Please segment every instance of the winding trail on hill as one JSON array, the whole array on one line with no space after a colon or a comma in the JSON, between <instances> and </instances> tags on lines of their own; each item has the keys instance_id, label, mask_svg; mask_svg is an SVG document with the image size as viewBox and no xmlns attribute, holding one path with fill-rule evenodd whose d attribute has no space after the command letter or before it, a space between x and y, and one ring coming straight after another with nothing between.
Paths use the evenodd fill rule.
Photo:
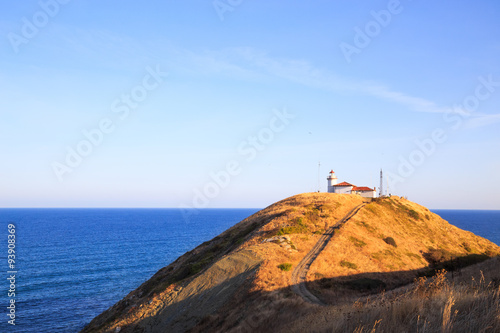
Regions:
<instances>
[{"instance_id":1,"label":"winding trail on hill","mask_svg":"<svg viewBox=\"0 0 500 333\"><path fill-rule=\"evenodd\" d=\"M306 277L311 265L314 261L327 245L333 236L336 229L340 228L345 223L355 215L357 214L359 210L368 203L363 203L355 207L333 226L331 227L325 232L314 246L293 270L291 279L292 285L292 291L303 298L307 302L314 304L325 306L326 305L308 290L306 284Z\"/></svg>"}]
</instances>

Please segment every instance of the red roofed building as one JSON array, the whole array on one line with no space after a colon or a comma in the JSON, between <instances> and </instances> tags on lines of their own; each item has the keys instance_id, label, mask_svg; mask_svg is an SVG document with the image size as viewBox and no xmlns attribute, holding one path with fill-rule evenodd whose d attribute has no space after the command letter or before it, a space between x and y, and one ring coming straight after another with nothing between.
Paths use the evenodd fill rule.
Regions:
<instances>
[{"instance_id":1,"label":"red roofed building","mask_svg":"<svg viewBox=\"0 0 500 333\"><path fill-rule=\"evenodd\" d=\"M338 184L333 185L334 190L333 194L334 193L351 194L353 187L355 187L355 186L351 184L346 182L343 182Z\"/></svg>"},{"instance_id":2,"label":"red roofed building","mask_svg":"<svg viewBox=\"0 0 500 333\"><path fill-rule=\"evenodd\" d=\"M328 193L352 194L359 195L363 197L372 198L376 197L376 189L364 186L360 187L354 185L347 182L342 182L337 184L337 178L333 170L329 173L328 182Z\"/></svg>"}]
</instances>

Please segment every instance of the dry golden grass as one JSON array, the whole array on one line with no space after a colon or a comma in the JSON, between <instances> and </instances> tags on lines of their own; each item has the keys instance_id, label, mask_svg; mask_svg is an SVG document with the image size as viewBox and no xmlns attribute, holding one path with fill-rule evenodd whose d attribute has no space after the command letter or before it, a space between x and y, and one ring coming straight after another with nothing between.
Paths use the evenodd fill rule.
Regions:
<instances>
[{"instance_id":1,"label":"dry golden grass","mask_svg":"<svg viewBox=\"0 0 500 333\"><path fill-rule=\"evenodd\" d=\"M421 332L425 333L436 332L500 332L500 258L496 257L485 262L464 269L459 276L455 275L439 273L431 279L421 278L408 287L394 293L375 296L370 300L358 301L339 306L332 306L320 309L279 329L281 332L301 332L305 331L324 332L356 332L360 333L371 332Z\"/></svg>"},{"instance_id":2,"label":"dry golden grass","mask_svg":"<svg viewBox=\"0 0 500 333\"><path fill-rule=\"evenodd\" d=\"M496 256L500 250L495 244L453 226L421 206L400 198L377 199L363 208L337 231L325 249L311 266L308 276L308 287L324 301L335 305L324 307L311 305L290 291L290 279L292 271L318 240L323 232L335 224L351 210L366 200L358 196L321 193L306 193L285 199L262 210L188 253L160 271L121 301L98 317L86 328L86 332L111 332L120 325L122 332L134 332L136 328L152 330L148 317L155 316L154 322L169 321L161 315L184 301L179 295L217 281L230 284L227 273L244 271L250 275L239 282L238 290L229 296L222 288L221 294L230 299L224 304L213 308L209 315L198 319L196 307L185 307L181 315L174 323L182 323L182 316L189 316L193 332L275 332L279 331L372 332L417 331L422 332L455 331L458 326L477 328L486 327L476 317L486 315L485 325L498 328L498 290L485 282L500 280L498 260L481 263L485 278L477 277L477 265L462 270L462 276L455 273L453 283L443 281L438 289L439 279L420 280L416 287L404 287L385 293L383 297L372 295L382 289L388 290L409 283L432 262L451 258L475 255ZM213 268L232 256L239 257L238 267L221 266L218 271ZM278 267L289 262L293 268L287 272ZM261 263L251 273L243 267L256 267L250 261ZM471 286L470 277L475 274L475 281L485 281ZM243 253L254 259L247 262ZM469 325L461 324L469 319L473 324Z\"/></svg>"},{"instance_id":3,"label":"dry golden grass","mask_svg":"<svg viewBox=\"0 0 500 333\"><path fill-rule=\"evenodd\" d=\"M428 298L419 296L415 294L410 294L399 300L389 304L365 305L357 308L343 309L344 315L333 321L330 328L320 329L316 332L422 332L500 332L500 290L487 285L483 285L476 288L469 286L451 286L435 292L432 296Z\"/></svg>"},{"instance_id":4,"label":"dry golden grass","mask_svg":"<svg viewBox=\"0 0 500 333\"><path fill-rule=\"evenodd\" d=\"M255 233L254 237L244 244L243 247L248 247L261 256L264 260L258 271L251 291L270 291L290 287L290 278L292 271L284 272L277 267L283 263L291 263L293 269L318 240L323 232L332 226L353 208L363 202L362 197L349 195L318 193L306 193L288 198L270 206L261 212L266 215L274 217ZM282 228L290 228L297 224L297 219L301 219L303 225L307 225L307 230L300 233L287 235L296 250L289 250L278 244L271 242L265 242L266 239L276 236Z\"/></svg>"},{"instance_id":5,"label":"dry golden grass","mask_svg":"<svg viewBox=\"0 0 500 333\"><path fill-rule=\"evenodd\" d=\"M433 294L424 296L403 290L381 300L373 301L355 301L358 296L350 289L339 290L345 303L325 309L305 303L290 291L290 272L281 271L277 265L286 262L296 265L316 242L320 236L314 233L321 224L325 224L324 230L333 225L349 211L363 201L360 197L314 193L292 197L267 208L265 212L277 216L259 230L251 241L245 244L261 255L264 260L248 289L253 297L237 299L220 311L220 315L198 327L199 331L236 332L316 331L321 332L388 332L403 331L399 327L407 328L407 332L415 332L417 327L423 332L452 330L461 316L456 316L454 311L472 297L466 284L437 289L439 278L427 281L424 289L433 290ZM386 202L377 201L366 206L337 232L325 250L312 265L308 278L312 281L324 278L340 277L346 279L356 274L369 272L365 276L383 280L389 288L413 281L417 270L429 265L421 253L433 248L444 249L458 255L477 254L487 252L492 256L499 251L495 244L453 226L423 207L394 196ZM279 244L262 242L267 238L274 236L282 227L293 227L296 218L301 218L308 230L301 233L288 235L298 251L288 251ZM487 297L491 291L488 286L474 301L483 307L496 301ZM339 298L338 286L333 290L318 288L324 299L329 297ZM479 272L474 266L461 275L454 274L454 281L461 282L467 275L469 283L472 272ZM500 268L497 262L482 269L493 274ZM391 236L395 241L397 248L383 240ZM477 316L483 309L475 308L470 316ZM356 270L349 265L342 265L341 261L356 265ZM374 258L370 255L380 253L385 255ZM304 318L312 318L304 325ZM314 214L324 216L317 220ZM422 317L411 317L416 313ZM319 212L314 210L320 206Z\"/></svg>"},{"instance_id":6,"label":"dry golden grass","mask_svg":"<svg viewBox=\"0 0 500 333\"><path fill-rule=\"evenodd\" d=\"M321 293L324 301L331 303L340 302L353 296L352 287L344 288L346 282L355 279L370 279L383 282L384 288L391 289L411 281L430 264L424 255L435 249L457 257L465 257L471 260L483 259L499 254L499 248L494 243L451 225L424 207L398 197L391 197L377 200L365 206L337 232L329 244L312 265L308 277L310 287ZM384 241L388 237L394 238L396 246L391 245ZM452 260L449 264L455 264ZM365 294L371 290L366 290Z\"/></svg>"}]
</instances>

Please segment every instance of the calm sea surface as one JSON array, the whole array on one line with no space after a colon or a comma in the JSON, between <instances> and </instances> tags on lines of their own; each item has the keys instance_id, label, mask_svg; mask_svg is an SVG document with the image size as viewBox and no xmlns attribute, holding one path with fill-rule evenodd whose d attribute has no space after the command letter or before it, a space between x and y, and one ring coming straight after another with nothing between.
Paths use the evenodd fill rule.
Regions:
<instances>
[{"instance_id":1,"label":"calm sea surface","mask_svg":"<svg viewBox=\"0 0 500 333\"><path fill-rule=\"evenodd\" d=\"M200 210L185 220L180 210L172 209L0 209L0 256L2 260L0 274L4 283L0 283L0 332L77 332L94 317L112 305L149 278L157 271L196 246L214 237L231 226L254 213L258 209L220 209ZM500 245L500 211L433 210L439 215L462 229L469 230ZM15 284L16 326L9 326L7 312L9 287L7 257L8 244L7 239L9 223L15 224L16 234L16 279Z\"/></svg>"},{"instance_id":2,"label":"calm sea surface","mask_svg":"<svg viewBox=\"0 0 500 333\"><path fill-rule=\"evenodd\" d=\"M452 224L462 229L470 231L477 235L489 240L500 246L500 210L431 210Z\"/></svg>"},{"instance_id":3,"label":"calm sea surface","mask_svg":"<svg viewBox=\"0 0 500 333\"><path fill-rule=\"evenodd\" d=\"M219 209L199 210L185 219L180 210L174 209L0 209L0 233L2 240L0 244L1 274L4 284L0 283L0 332L77 332L94 317L112 305L149 278L161 268L169 264L181 255L213 237L254 213L258 209ZM16 313L15 328L7 323L8 290L7 239L9 222L16 226Z\"/></svg>"}]
</instances>

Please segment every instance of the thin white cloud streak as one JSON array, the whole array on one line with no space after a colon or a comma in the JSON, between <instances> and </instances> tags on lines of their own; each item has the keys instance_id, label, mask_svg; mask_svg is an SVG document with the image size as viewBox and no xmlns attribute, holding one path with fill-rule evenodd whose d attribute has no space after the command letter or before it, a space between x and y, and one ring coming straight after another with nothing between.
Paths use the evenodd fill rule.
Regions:
<instances>
[{"instance_id":1,"label":"thin white cloud streak","mask_svg":"<svg viewBox=\"0 0 500 333\"><path fill-rule=\"evenodd\" d=\"M223 49L219 51L207 50L197 52L174 45L168 41L139 41L129 37L117 35L111 32L95 30L91 31L56 25L57 32L55 37L61 39L62 45L66 45L72 51L88 58L99 58L103 56L107 59L106 64L113 68L122 67L128 71L132 63L153 61L163 63L170 69L194 75L220 75L241 80L258 81L265 81L271 77L278 78L306 86L334 92L340 92L365 95L395 103L403 106L412 111L430 113L446 113L453 112L461 114L469 114L464 110L456 107L446 106L440 106L435 102L394 90L383 84L371 81L360 81L338 76L328 70L315 67L310 62L305 60L278 58L269 56L266 52L248 47L237 47ZM498 122L498 115L485 115L473 114L467 124L468 129L491 125ZM120 61L117 61L116 54L120 54Z\"/></svg>"},{"instance_id":2,"label":"thin white cloud streak","mask_svg":"<svg viewBox=\"0 0 500 333\"><path fill-rule=\"evenodd\" d=\"M496 113L498 114L479 115L475 115L475 118L470 119L465 123L464 128L469 129L474 129L486 126L489 126L500 122L500 113Z\"/></svg>"},{"instance_id":3,"label":"thin white cloud streak","mask_svg":"<svg viewBox=\"0 0 500 333\"><path fill-rule=\"evenodd\" d=\"M419 97L415 97L401 92L395 91L386 86L379 83L367 82L362 82L336 76L328 71L315 67L307 61L302 60L284 59L274 58L261 51L256 51L250 48L232 48L217 52L208 52L204 55L197 55L198 63L216 65L218 69L212 68L211 71L216 72L221 72L230 68L227 63L231 63L233 68L237 68L240 73L244 72L248 75L249 69L244 68L247 66L261 72L261 75L265 74L276 77L307 86L338 92L356 93L366 95L396 103L403 105L412 110L418 112L441 113L449 112L449 107L440 107L434 102ZM221 61L198 61L203 57L219 59L224 59Z\"/></svg>"},{"instance_id":4,"label":"thin white cloud streak","mask_svg":"<svg viewBox=\"0 0 500 333\"><path fill-rule=\"evenodd\" d=\"M243 66L250 66L265 72L252 77L263 77L264 73L276 77L307 86L338 92L346 92L362 94L402 105L413 111L429 113L455 113L472 117L466 124L466 128L476 128L494 124L500 121L500 115L496 114L490 115L475 113L471 114L462 108L455 106L440 106L435 102L396 91L382 84L370 82L361 82L338 77L324 70L315 67L308 62L301 60L279 59L270 57L264 52L254 50L250 48L234 48L216 52L205 53L205 57L224 59L223 61L212 61L211 64L218 66L218 70L222 72L233 67L239 69L233 74L244 73L248 77L251 72ZM227 66L226 62L232 62L232 67ZM236 65L237 62L244 62L241 66ZM199 60L204 56L197 55ZM204 60L204 64L210 63Z\"/></svg>"}]
</instances>

